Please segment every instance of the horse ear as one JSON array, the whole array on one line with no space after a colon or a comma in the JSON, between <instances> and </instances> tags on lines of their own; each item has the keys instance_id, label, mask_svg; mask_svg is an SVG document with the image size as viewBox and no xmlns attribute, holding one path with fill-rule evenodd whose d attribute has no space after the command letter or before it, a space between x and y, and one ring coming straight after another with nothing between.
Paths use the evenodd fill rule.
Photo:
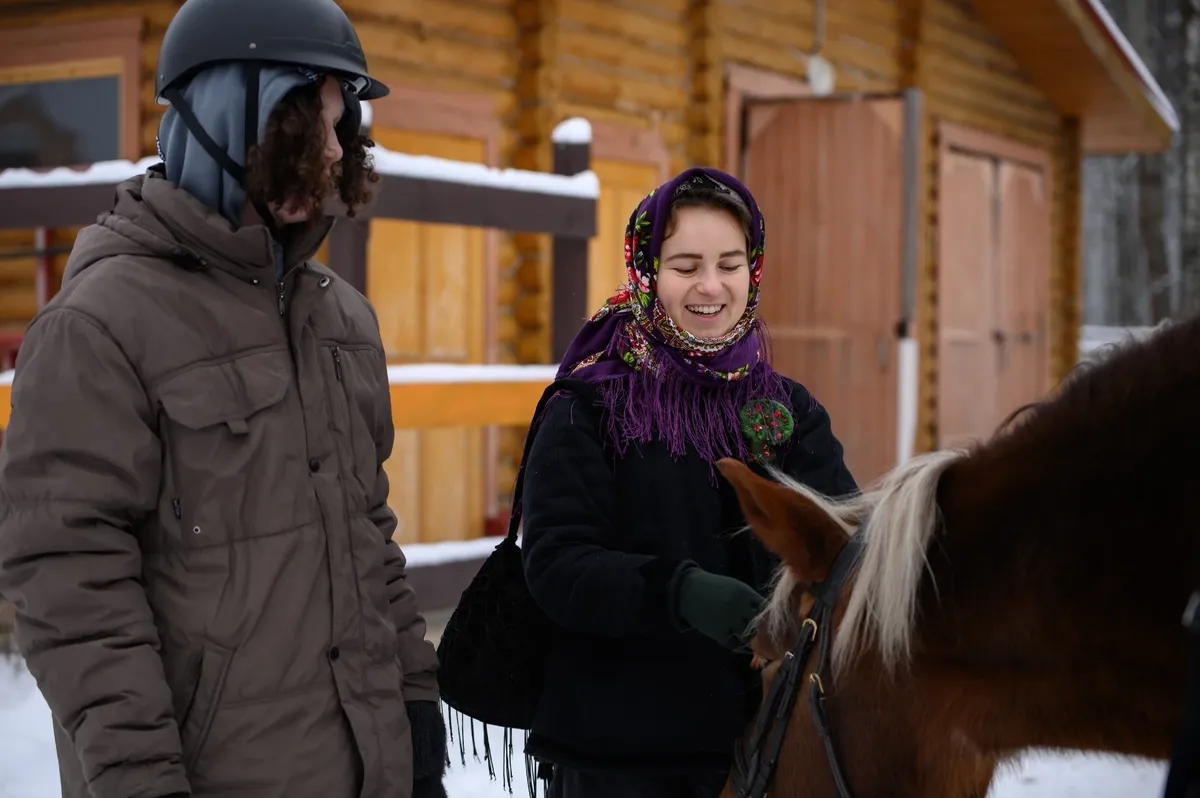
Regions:
<instances>
[{"instance_id":1,"label":"horse ear","mask_svg":"<svg viewBox=\"0 0 1200 798\"><path fill-rule=\"evenodd\" d=\"M800 581L819 582L826 578L838 554L848 540L847 532L825 510L808 498L776 482L759 476L737 459L726 458L716 462L716 466L735 489L744 516L757 537L789 567Z\"/></svg>"}]
</instances>

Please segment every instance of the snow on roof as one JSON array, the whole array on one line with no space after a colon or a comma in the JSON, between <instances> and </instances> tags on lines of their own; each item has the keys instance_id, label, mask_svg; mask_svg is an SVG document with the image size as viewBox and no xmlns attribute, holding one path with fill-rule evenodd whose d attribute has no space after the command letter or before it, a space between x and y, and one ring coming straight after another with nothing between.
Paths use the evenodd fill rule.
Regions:
<instances>
[{"instance_id":1,"label":"snow on roof","mask_svg":"<svg viewBox=\"0 0 1200 798\"><path fill-rule=\"evenodd\" d=\"M416 156L376 147L371 150L378 172L386 174L523 192L596 199L599 194L599 182L595 173L589 170L572 176L514 169L499 169L483 165L428 156ZM64 167L41 171L24 168L12 168L0 171L0 189L35 188L93 184L116 184L141 174L160 161L156 156L134 162L125 160L96 162L83 169Z\"/></svg>"},{"instance_id":2,"label":"snow on roof","mask_svg":"<svg viewBox=\"0 0 1200 798\"><path fill-rule=\"evenodd\" d=\"M559 144L586 144L592 141L592 129L589 121L581 117L573 117L562 121L554 129L551 136L551 142Z\"/></svg>"},{"instance_id":3,"label":"snow on roof","mask_svg":"<svg viewBox=\"0 0 1200 798\"><path fill-rule=\"evenodd\" d=\"M1174 133L1180 130L1180 121L1172 104L1154 78L1152 74L1106 9L1100 0L1082 0L1082 4L1088 8L1104 29L1106 34L1119 50L1142 84L1143 90L1155 110Z\"/></svg>"}]
</instances>

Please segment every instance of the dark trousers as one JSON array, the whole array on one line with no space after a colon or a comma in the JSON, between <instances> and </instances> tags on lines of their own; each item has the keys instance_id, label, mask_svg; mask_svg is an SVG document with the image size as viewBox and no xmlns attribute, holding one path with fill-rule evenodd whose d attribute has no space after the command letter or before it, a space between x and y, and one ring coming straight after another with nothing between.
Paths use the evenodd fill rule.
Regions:
<instances>
[{"instance_id":1,"label":"dark trousers","mask_svg":"<svg viewBox=\"0 0 1200 798\"><path fill-rule=\"evenodd\" d=\"M556 765L545 798L717 798L728 776L724 773L713 773L665 776L631 773L609 772L589 772L565 769Z\"/></svg>"}]
</instances>

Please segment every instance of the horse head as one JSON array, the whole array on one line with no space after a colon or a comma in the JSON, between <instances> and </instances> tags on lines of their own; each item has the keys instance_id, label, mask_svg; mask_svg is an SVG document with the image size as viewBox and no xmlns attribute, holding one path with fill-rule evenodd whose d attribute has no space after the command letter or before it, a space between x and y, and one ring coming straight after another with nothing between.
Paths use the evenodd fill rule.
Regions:
<instances>
[{"instance_id":1,"label":"horse head","mask_svg":"<svg viewBox=\"0 0 1200 798\"><path fill-rule=\"evenodd\" d=\"M734 770L723 794L726 798L762 798L769 787L772 797L841 798L887 794L914 796L985 796L995 763L958 735L929 734L927 710L904 674L910 662L917 596L923 568L925 535L934 528L937 477L957 458L957 454L941 453L914 461L888 477L879 489L843 500L830 500L776 472L767 480L733 459L722 460L717 466L734 488L750 529L781 561L771 601L759 620L751 645L762 668L764 702L758 717L738 745ZM915 524L870 534L865 531L886 523L884 518L917 520Z\"/></svg>"}]
</instances>

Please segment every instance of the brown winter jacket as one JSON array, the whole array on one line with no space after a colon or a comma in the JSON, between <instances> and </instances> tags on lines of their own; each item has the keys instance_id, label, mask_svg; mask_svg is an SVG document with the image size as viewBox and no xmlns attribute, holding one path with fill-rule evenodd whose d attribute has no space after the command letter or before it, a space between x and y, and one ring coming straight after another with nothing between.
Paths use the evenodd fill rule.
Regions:
<instances>
[{"instance_id":1,"label":"brown winter jacket","mask_svg":"<svg viewBox=\"0 0 1200 798\"><path fill-rule=\"evenodd\" d=\"M59 295L34 319L23 344L13 387L12 418L0 458L0 592L18 606L17 641L54 715L64 798L150 798L174 793L251 798L408 798L412 780L410 729L404 701L437 701L436 656L405 575L405 558L391 537L397 521L387 505L388 483L381 466L394 443L385 363L375 313L359 292L311 260L328 226L289 247L283 295L278 294L271 242L262 226L232 231L228 223L154 171L120 185L115 209L79 234Z\"/></svg>"}]
</instances>

